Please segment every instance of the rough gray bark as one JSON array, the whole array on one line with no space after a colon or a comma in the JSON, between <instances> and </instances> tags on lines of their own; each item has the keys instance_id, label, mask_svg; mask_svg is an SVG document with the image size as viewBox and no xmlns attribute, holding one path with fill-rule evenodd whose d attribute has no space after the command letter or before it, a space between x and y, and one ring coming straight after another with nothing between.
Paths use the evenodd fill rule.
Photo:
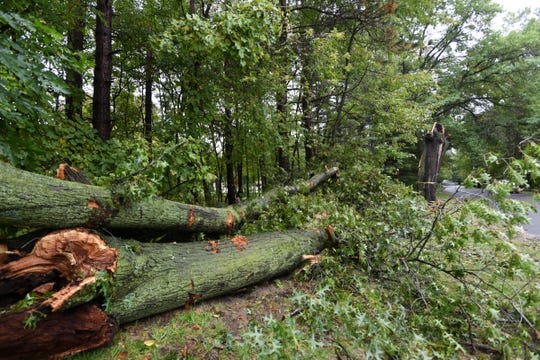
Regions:
<instances>
[{"instance_id":1,"label":"rough gray bark","mask_svg":"<svg viewBox=\"0 0 540 360\"><path fill-rule=\"evenodd\" d=\"M84 50L84 30L86 25L87 11L87 5L86 0L73 0L68 3L70 15L69 22L69 27L67 37L67 47L74 52L77 59ZM83 113L83 104L85 94L83 88L83 74L79 71L68 68L66 71L66 82L70 88L70 93L66 97L66 108L65 110L67 118L73 120L82 119Z\"/></svg>"}]
</instances>

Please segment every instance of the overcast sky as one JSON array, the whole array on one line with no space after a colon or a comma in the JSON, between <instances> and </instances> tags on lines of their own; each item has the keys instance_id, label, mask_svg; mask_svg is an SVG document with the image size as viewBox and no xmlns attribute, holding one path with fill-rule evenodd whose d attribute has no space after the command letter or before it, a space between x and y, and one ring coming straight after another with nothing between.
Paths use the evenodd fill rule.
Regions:
<instances>
[{"instance_id":1,"label":"overcast sky","mask_svg":"<svg viewBox=\"0 0 540 360\"><path fill-rule=\"evenodd\" d=\"M503 6L504 9L509 12L515 12L520 10L526 7L529 7L533 9L537 7L540 7L540 2L537 0L495 0L495 3L496 2Z\"/></svg>"},{"instance_id":2,"label":"overcast sky","mask_svg":"<svg viewBox=\"0 0 540 360\"><path fill-rule=\"evenodd\" d=\"M540 8L540 1L536 0L493 0L502 6L505 12L497 16L494 20L493 24L494 28L502 30L507 31L520 28L520 26L516 26L506 27L504 19L507 13L516 12L524 9L528 7L532 9L534 14L534 8Z\"/></svg>"}]
</instances>

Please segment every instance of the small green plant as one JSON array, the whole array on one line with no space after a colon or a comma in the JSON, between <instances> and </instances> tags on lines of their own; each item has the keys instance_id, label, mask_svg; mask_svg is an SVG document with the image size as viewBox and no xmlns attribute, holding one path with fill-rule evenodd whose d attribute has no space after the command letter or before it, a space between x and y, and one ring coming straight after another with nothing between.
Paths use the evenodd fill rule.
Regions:
<instances>
[{"instance_id":1,"label":"small green plant","mask_svg":"<svg viewBox=\"0 0 540 360\"><path fill-rule=\"evenodd\" d=\"M23 325L25 329L30 329L34 330L37 326L39 321L45 318L46 318L46 314L43 313L37 310L31 310L27 317L23 320Z\"/></svg>"},{"instance_id":2,"label":"small green plant","mask_svg":"<svg viewBox=\"0 0 540 360\"><path fill-rule=\"evenodd\" d=\"M27 293L24 298L19 301L11 306L11 310L16 311L25 309L33 305L36 301L36 299L34 295L30 293Z\"/></svg>"},{"instance_id":3,"label":"small green plant","mask_svg":"<svg viewBox=\"0 0 540 360\"><path fill-rule=\"evenodd\" d=\"M95 286L98 293L103 299L103 307L106 312L110 310L112 295L112 285L113 279L112 274L107 271L103 270L96 274L96 282Z\"/></svg>"}]
</instances>

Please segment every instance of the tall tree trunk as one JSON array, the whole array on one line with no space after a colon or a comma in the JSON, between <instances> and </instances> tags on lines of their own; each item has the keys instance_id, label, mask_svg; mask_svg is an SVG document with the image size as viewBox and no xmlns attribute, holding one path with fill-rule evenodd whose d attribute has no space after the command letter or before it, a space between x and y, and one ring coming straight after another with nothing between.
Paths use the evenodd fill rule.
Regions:
<instances>
[{"instance_id":1,"label":"tall tree trunk","mask_svg":"<svg viewBox=\"0 0 540 360\"><path fill-rule=\"evenodd\" d=\"M224 155L226 168L227 190L227 203L231 205L236 203L236 188L234 172L233 153L234 150L232 129L233 125L232 114L230 109L226 109L225 112L224 144Z\"/></svg>"},{"instance_id":2,"label":"tall tree trunk","mask_svg":"<svg viewBox=\"0 0 540 360\"><path fill-rule=\"evenodd\" d=\"M69 22L69 28L67 36L67 43L68 49L74 52L78 58L84 49L84 29L86 25L86 0L74 0L68 3L70 15ZM73 120L82 118L82 111L84 99L83 82L83 74L79 71L68 68L66 71L66 82L69 86L70 92L66 97L66 104L65 111L67 118Z\"/></svg>"},{"instance_id":3,"label":"tall tree trunk","mask_svg":"<svg viewBox=\"0 0 540 360\"><path fill-rule=\"evenodd\" d=\"M418 180L418 188L422 193L425 199L431 202L436 201L436 194L438 179L442 158L449 146L447 139L447 134L445 128L440 124L436 122L429 133L424 136L424 149L419 163Z\"/></svg>"},{"instance_id":4,"label":"tall tree trunk","mask_svg":"<svg viewBox=\"0 0 540 360\"><path fill-rule=\"evenodd\" d=\"M113 13L112 0L97 0L97 7L95 36L96 44L95 58L94 79L93 112L93 126L97 131L100 137L104 142L110 139L112 125L111 121L110 94L112 78L112 17Z\"/></svg>"},{"instance_id":5,"label":"tall tree trunk","mask_svg":"<svg viewBox=\"0 0 540 360\"><path fill-rule=\"evenodd\" d=\"M237 179L237 193L239 199L243 193L243 165L241 160L237 163L236 167Z\"/></svg>"},{"instance_id":6,"label":"tall tree trunk","mask_svg":"<svg viewBox=\"0 0 540 360\"><path fill-rule=\"evenodd\" d=\"M343 115L345 106L349 91L349 86L351 79L351 73L348 69L351 61L350 57L345 58L345 66L343 72L344 79L343 84L343 89L336 108L336 119L332 125L329 138L330 138L330 145L333 146L335 145L336 141L339 141L340 136L338 136L344 116ZM349 39L347 47L347 52L348 54L352 53L352 49L357 32L358 34L359 28L355 27Z\"/></svg>"},{"instance_id":7,"label":"tall tree trunk","mask_svg":"<svg viewBox=\"0 0 540 360\"><path fill-rule=\"evenodd\" d=\"M302 122L304 129L304 139L305 159L306 165L308 166L312 163L315 153L313 137L313 116L310 101L310 93L311 91L308 84L305 84L303 93L301 101L302 111Z\"/></svg>"},{"instance_id":8,"label":"tall tree trunk","mask_svg":"<svg viewBox=\"0 0 540 360\"><path fill-rule=\"evenodd\" d=\"M288 119L287 106L288 101L287 90L288 87L286 78L284 75L283 78L280 82L280 88L276 94L276 108L279 118L279 123L278 125L281 142L277 154L278 165L285 173L290 174L290 162L288 156L288 139L289 135L287 123ZM288 21L287 0L280 0L280 8L282 12L282 25L279 40L279 45L286 62L287 59L286 51L286 45L288 37ZM284 66L284 71L288 71L288 67Z\"/></svg>"},{"instance_id":9,"label":"tall tree trunk","mask_svg":"<svg viewBox=\"0 0 540 360\"><path fill-rule=\"evenodd\" d=\"M152 115L153 107L152 95L153 79L153 57L152 50L149 45L146 51L145 64L145 107L144 130L144 134L146 139L148 143L152 144L152 135L153 119Z\"/></svg>"}]
</instances>

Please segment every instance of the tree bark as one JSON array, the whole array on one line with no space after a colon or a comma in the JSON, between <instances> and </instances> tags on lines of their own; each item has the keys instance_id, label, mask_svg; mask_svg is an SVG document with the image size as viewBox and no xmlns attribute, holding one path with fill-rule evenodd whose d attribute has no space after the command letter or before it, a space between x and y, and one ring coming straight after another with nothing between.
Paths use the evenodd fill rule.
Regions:
<instances>
[{"instance_id":1,"label":"tree bark","mask_svg":"<svg viewBox=\"0 0 540 360\"><path fill-rule=\"evenodd\" d=\"M226 109L225 112L224 135L224 157L226 170L227 190L227 201L228 205L234 205L237 201L237 192L234 173L234 169L233 154L234 150L233 133L233 126L232 113L230 109Z\"/></svg>"},{"instance_id":2,"label":"tree bark","mask_svg":"<svg viewBox=\"0 0 540 360\"><path fill-rule=\"evenodd\" d=\"M86 25L86 9L87 7L86 0L74 0L69 3L71 15L69 21L69 28L67 36L67 45L70 50L76 53L77 59L84 50L84 29ZM84 99L83 82L83 74L79 71L68 68L66 71L66 82L70 88L70 93L66 97L66 106L65 110L67 118L71 120L82 119L82 112Z\"/></svg>"},{"instance_id":3,"label":"tree bark","mask_svg":"<svg viewBox=\"0 0 540 360\"><path fill-rule=\"evenodd\" d=\"M96 43L94 77L93 112L92 122L94 127L103 141L109 140L112 126L111 122L110 93L112 78L112 17L113 13L112 0L97 0L97 11L96 18L95 39Z\"/></svg>"},{"instance_id":4,"label":"tree bark","mask_svg":"<svg viewBox=\"0 0 540 360\"><path fill-rule=\"evenodd\" d=\"M0 267L0 287L2 295L17 293L22 300L32 288L22 286L27 278L42 279L42 284L34 283L32 292L56 290L51 297L21 312L6 312L0 316L0 354L14 354L14 358L24 358L28 355L39 354L38 358L49 356L61 356L104 345L110 340L114 330L112 323L125 323L180 307L188 307L197 301L228 293L291 271L303 262L303 255L317 253L334 240L332 229L327 227L326 231L291 231L284 233L266 233L246 237L239 235L226 239L201 242L156 244L101 236L84 229L63 230L52 233L39 240L31 254ZM114 314L114 320L99 313L88 312L87 303L100 294L108 305L107 313ZM47 315L35 323L36 331L26 329L22 325L32 312ZM106 273L111 274L108 290L100 293L97 284L99 274ZM67 341L67 346L50 348L52 342L46 332ZM17 357L16 347L21 345L32 344L30 352ZM79 322L79 315L84 319ZM73 313L78 314L74 320Z\"/></svg>"},{"instance_id":5,"label":"tree bark","mask_svg":"<svg viewBox=\"0 0 540 360\"><path fill-rule=\"evenodd\" d=\"M171 244L137 243L133 252L114 239L106 238L109 243L117 248L119 252L118 270L115 276L114 295L111 305L111 311L117 313L121 324L180 307L188 307L195 302L225 294L290 272L301 264L303 255L317 253L325 247L330 239L326 231L289 231L284 233L266 233L245 237L238 234L230 239Z\"/></svg>"},{"instance_id":6,"label":"tree bark","mask_svg":"<svg viewBox=\"0 0 540 360\"><path fill-rule=\"evenodd\" d=\"M145 138L150 145L152 142L153 114L152 88L153 86L153 54L152 50L150 46L146 49L145 64L145 103L144 126L144 134Z\"/></svg>"},{"instance_id":7,"label":"tree bark","mask_svg":"<svg viewBox=\"0 0 540 360\"><path fill-rule=\"evenodd\" d=\"M302 119L302 123L304 130L304 135L305 139L304 141L305 161L308 168L312 163L314 159L315 155L314 131L313 126L314 125L311 101L311 91L312 91L307 79L307 75L304 75L304 83L302 91L301 100ZM304 72L308 72L308 70L303 70Z\"/></svg>"},{"instance_id":8,"label":"tree bark","mask_svg":"<svg viewBox=\"0 0 540 360\"><path fill-rule=\"evenodd\" d=\"M49 314L46 318L39 321L35 329L25 328L24 323L32 313L31 309L0 315L1 320L0 329L0 358L4 360L47 359L56 359L75 354L79 352L108 345L114 336L117 326L107 314L95 305L86 304L79 307L63 312Z\"/></svg>"},{"instance_id":9,"label":"tree bark","mask_svg":"<svg viewBox=\"0 0 540 360\"><path fill-rule=\"evenodd\" d=\"M434 123L431 132L430 132L424 136L424 149L419 163L418 180L418 188L422 193L425 199L430 202L436 201L436 194L438 179L442 158L449 145L447 141L447 134L445 129L440 123Z\"/></svg>"},{"instance_id":10,"label":"tree bark","mask_svg":"<svg viewBox=\"0 0 540 360\"><path fill-rule=\"evenodd\" d=\"M278 166L289 176L291 168L288 153L289 133L287 124L288 120L288 112L287 108L288 98L288 87L286 77L282 75L283 78L280 82L279 88L276 94L276 107L279 117L279 122L278 126L281 143L277 150L277 158ZM286 46L288 38L288 13L287 0L279 0L279 6L281 10L281 31L279 39L279 46L285 57L287 59L286 51L287 52Z\"/></svg>"},{"instance_id":11,"label":"tree bark","mask_svg":"<svg viewBox=\"0 0 540 360\"><path fill-rule=\"evenodd\" d=\"M108 228L113 230L126 229L153 229L164 231L196 233L200 232L218 234L232 233L247 218L254 218L261 214L271 201L276 200L283 191L289 195L300 192L308 193L328 179L337 175L338 169L332 168L296 186L288 187L279 191L269 192L265 196L243 204L238 204L224 208L215 208L190 205L157 198L141 200L130 205L120 206L115 203L113 194L105 188L61 180L20 170L0 162L0 225L55 229L81 226L91 228Z\"/></svg>"}]
</instances>

